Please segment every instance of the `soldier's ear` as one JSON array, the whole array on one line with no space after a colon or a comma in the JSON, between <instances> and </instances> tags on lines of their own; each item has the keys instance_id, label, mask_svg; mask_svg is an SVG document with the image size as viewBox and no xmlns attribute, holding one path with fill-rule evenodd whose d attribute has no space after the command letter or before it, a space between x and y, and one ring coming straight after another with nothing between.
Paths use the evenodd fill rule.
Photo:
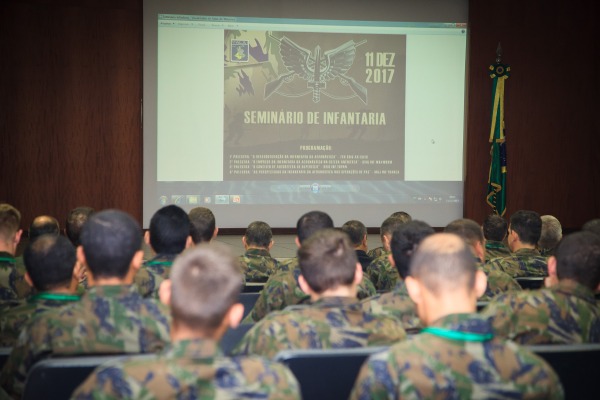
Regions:
<instances>
[{"instance_id":1,"label":"soldier's ear","mask_svg":"<svg viewBox=\"0 0 600 400\"><path fill-rule=\"evenodd\" d=\"M274 240L271 240L267 248L268 248L269 252L270 251L274 244L275 243Z\"/></svg>"},{"instance_id":2,"label":"soldier's ear","mask_svg":"<svg viewBox=\"0 0 600 400\"><path fill-rule=\"evenodd\" d=\"M193 240L191 236L188 236L186 240L186 244L185 247L186 249L190 248L194 246Z\"/></svg>"},{"instance_id":3,"label":"soldier's ear","mask_svg":"<svg viewBox=\"0 0 600 400\"><path fill-rule=\"evenodd\" d=\"M548 277L545 278L544 282L544 286L546 287L550 287L556 285L559 281L557 274L557 262L555 256L550 256L547 261L548 273Z\"/></svg>"},{"instance_id":4,"label":"soldier's ear","mask_svg":"<svg viewBox=\"0 0 600 400\"><path fill-rule=\"evenodd\" d=\"M298 282L300 287L302 291L308 295L312 294L312 290L308 284L305 279L301 274L298 279Z\"/></svg>"},{"instance_id":5,"label":"soldier's ear","mask_svg":"<svg viewBox=\"0 0 600 400\"><path fill-rule=\"evenodd\" d=\"M142 250L138 250L134 255L130 263L130 268L134 270L134 274L139 270L143 262L143 260L144 254Z\"/></svg>"},{"instance_id":6,"label":"soldier's ear","mask_svg":"<svg viewBox=\"0 0 600 400\"><path fill-rule=\"evenodd\" d=\"M361 264L358 261L356 264L355 270L355 274L353 283L356 285L358 285L362 282L363 278L363 272Z\"/></svg>"},{"instance_id":7,"label":"soldier's ear","mask_svg":"<svg viewBox=\"0 0 600 400\"><path fill-rule=\"evenodd\" d=\"M234 329L238 327L243 317L244 309L244 305L240 303L234 303L230 308L227 313L225 317L227 321L228 326Z\"/></svg>"},{"instance_id":8,"label":"soldier's ear","mask_svg":"<svg viewBox=\"0 0 600 400\"><path fill-rule=\"evenodd\" d=\"M422 301L422 290L420 282L410 276L406 276L405 282L409 296L415 304L420 304Z\"/></svg>"},{"instance_id":9,"label":"soldier's ear","mask_svg":"<svg viewBox=\"0 0 600 400\"><path fill-rule=\"evenodd\" d=\"M477 270L475 276L474 288L477 298L480 298L485 292L487 288L487 275L482 271L481 270Z\"/></svg>"},{"instance_id":10,"label":"soldier's ear","mask_svg":"<svg viewBox=\"0 0 600 400\"><path fill-rule=\"evenodd\" d=\"M33 288L34 288L33 282L28 272L25 272L24 279L27 283L27 284Z\"/></svg>"},{"instance_id":11,"label":"soldier's ear","mask_svg":"<svg viewBox=\"0 0 600 400\"><path fill-rule=\"evenodd\" d=\"M86 262L85 254L82 246L80 244L77 248L76 252L77 260L80 264L85 265L83 266L87 265Z\"/></svg>"},{"instance_id":12,"label":"soldier's ear","mask_svg":"<svg viewBox=\"0 0 600 400\"><path fill-rule=\"evenodd\" d=\"M392 266L395 266L395 262L392 254L390 253L388 256L388 260Z\"/></svg>"},{"instance_id":13,"label":"soldier's ear","mask_svg":"<svg viewBox=\"0 0 600 400\"><path fill-rule=\"evenodd\" d=\"M215 239L213 238L217 237L219 229L218 227L215 227L212 238Z\"/></svg>"},{"instance_id":14,"label":"soldier's ear","mask_svg":"<svg viewBox=\"0 0 600 400\"><path fill-rule=\"evenodd\" d=\"M300 248L301 247L301 243L298 237L296 236L295 238L295 242L298 248Z\"/></svg>"},{"instance_id":15,"label":"soldier's ear","mask_svg":"<svg viewBox=\"0 0 600 400\"><path fill-rule=\"evenodd\" d=\"M19 229L16 233L15 235L14 244L17 245L19 244L22 236L23 230L21 229Z\"/></svg>"},{"instance_id":16,"label":"soldier's ear","mask_svg":"<svg viewBox=\"0 0 600 400\"><path fill-rule=\"evenodd\" d=\"M144 234L144 241L148 246L153 247L151 246L150 237L150 232L148 229Z\"/></svg>"},{"instance_id":17,"label":"soldier's ear","mask_svg":"<svg viewBox=\"0 0 600 400\"><path fill-rule=\"evenodd\" d=\"M159 298L162 303L168 306L170 306L171 300L171 296L172 282L169 278L160 283L158 294L159 294Z\"/></svg>"},{"instance_id":18,"label":"soldier's ear","mask_svg":"<svg viewBox=\"0 0 600 400\"><path fill-rule=\"evenodd\" d=\"M247 243L245 235L241 237L243 238L241 239L243 244L244 248L247 249Z\"/></svg>"}]
</instances>

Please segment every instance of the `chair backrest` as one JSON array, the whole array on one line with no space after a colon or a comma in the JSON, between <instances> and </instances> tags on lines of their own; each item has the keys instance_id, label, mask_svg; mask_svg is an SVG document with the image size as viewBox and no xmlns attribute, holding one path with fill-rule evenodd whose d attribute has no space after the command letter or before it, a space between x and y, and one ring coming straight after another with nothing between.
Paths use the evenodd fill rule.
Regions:
<instances>
[{"instance_id":1,"label":"chair backrest","mask_svg":"<svg viewBox=\"0 0 600 400\"><path fill-rule=\"evenodd\" d=\"M243 336L251 329L254 324L243 324L234 329L229 328L221 339L220 346L222 350L225 355L230 355L235 346L239 343Z\"/></svg>"},{"instance_id":2,"label":"chair backrest","mask_svg":"<svg viewBox=\"0 0 600 400\"><path fill-rule=\"evenodd\" d=\"M249 314L257 301L260 294L259 292L256 292L252 293L240 293L239 297L238 299L240 303L244 305L244 309L243 320Z\"/></svg>"},{"instance_id":3,"label":"chair backrest","mask_svg":"<svg viewBox=\"0 0 600 400\"><path fill-rule=\"evenodd\" d=\"M266 283L260 282L246 282L245 286L243 288L242 292L245 293L257 293L261 291L264 287Z\"/></svg>"},{"instance_id":4,"label":"chair backrest","mask_svg":"<svg viewBox=\"0 0 600 400\"><path fill-rule=\"evenodd\" d=\"M598 393L598 366L600 362L600 344L571 344L569 345L535 345L526 347L544 359L551 365L558 375L565 391L565 399L575 399L595 397Z\"/></svg>"},{"instance_id":5,"label":"chair backrest","mask_svg":"<svg viewBox=\"0 0 600 400\"><path fill-rule=\"evenodd\" d=\"M72 393L89 375L94 369L105 362L114 360L123 357L127 357L124 355L104 355L100 356L87 356L44 359L36 363L28 373L23 396L23 400L51 399L56 400L69 399Z\"/></svg>"},{"instance_id":6,"label":"chair backrest","mask_svg":"<svg viewBox=\"0 0 600 400\"><path fill-rule=\"evenodd\" d=\"M12 350L12 347L0 347L0 370L1 370L8 358Z\"/></svg>"},{"instance_id":7,"label":"chair backrest","mask_svg":"<svg viewBox=\"0 0 600 400\"><path fill-rule=\"evenodd\" d=\"M483 310L489 303L488 301L477 301L477 310L478 312Z\"/></svg>"},{"instance_id":8,"label":"chair backrest","mask_svg":"<svg viewBox=\"0 0 600 400\"><path fill-rule=\"evenodd\" d=\"M350 393L362 364L370 355L387 349L387 347L364 347L362 348L339 349L286 350L279 352L274 359L286 364L291 370L299 382L303 399L347 399Z\"/></svg>"},{"instance_id":9,"label":"chair backrest","mask_svg":"<svg viewBox=\"0 0 600 400\"><path fill-rule=\"evenodd\" d=\"M515 279L522 289L539 289L543 287L545 278L543 277L516 277Z\"/></svg>"}]
</instances>

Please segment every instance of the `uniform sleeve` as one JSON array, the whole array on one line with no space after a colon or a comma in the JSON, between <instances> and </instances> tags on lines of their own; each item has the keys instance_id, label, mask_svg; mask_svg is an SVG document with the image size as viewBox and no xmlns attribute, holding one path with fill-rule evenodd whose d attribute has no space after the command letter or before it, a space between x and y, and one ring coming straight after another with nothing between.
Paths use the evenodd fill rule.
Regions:
<instances>
[{"instance_id":1,"label":"uniform sleeve","mask_svg":"<svg viewBox=\"0 0 600 400\"><path fill-rule=\"evenodd\" d=\"M234 349L232 354L241 355L259 355L268 358L274 358L277 353L284 348L288 341L284 330L280 324L276 322L268 320L263 320L251 328L244 336Z\"/></svg>"},{"instance_id":2,"label":"uniform sleeve","mask_svg":"<svg viewBox=\"0 0 600 400\"><path fill-rule=\"evenodd\" d=\"M481 315L490 319L494 332L497 335L504 338L510 338L512 330L514 315L515 311L512 306L510 299L507 295L499 295L482 310Z\"/></svg>"},{"instance_id":3,"label":"uniform sleeve","mask_svg":"<svg viewBox=\"0 0 600 400\"><path fill-rule=\"evenodd\" d=\"M359 372L350 396L350 400L389 399L394 399L398 398L392 378L388 371L387 362L379 356L372 356L364 363Z\"/></svg>"},{"instance_id":4,"label":"uniform sleeve","mask_svg":"<svg viewBox=\"0 0 600 400\"><path fill-rule=\"evenodd\" d=\"M96 369L73 393L71 399L82 400L92 399L97 400L127 399L136 398L142 398L150 400L155 398L142 387L139 383L125 375L118 362L106 364ZM146 392L143 397L141 390Z\"/></svg>"}]
</instances>

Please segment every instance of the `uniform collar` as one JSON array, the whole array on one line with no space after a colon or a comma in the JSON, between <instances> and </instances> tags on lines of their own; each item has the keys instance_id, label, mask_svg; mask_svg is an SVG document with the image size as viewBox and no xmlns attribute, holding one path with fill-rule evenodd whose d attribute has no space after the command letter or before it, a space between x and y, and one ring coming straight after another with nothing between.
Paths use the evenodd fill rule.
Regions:
<instances>
[{"instance_id":1,"label":"uniform collar","mask_svg":"<svg viewBox=\"0 0 600 400\"><path fill-rule=\"evenodd\" d=\"M80 296L73 294L54 293L48 292L42 292L33 295L27 300L32 303L43 302L55 302L66 303L80 300Z\"/></svg>"},{"instance_id":2,"label":"uniform collar","mask_svg":"<svg viewBox=\"0 0 600 400\"><path fill-rule=\"evenodd\" d=\"M199 359L214 358L223 354L216 340L210 339L196 338L198 339L187 339L174 342L167 348L166 353L167 355L178 358L186 358Z\"/></svg>"},{"instance_id":3,"label":"uniform collar","mask_svg":"<svg viewBox=\"0 0 600 400\"><path fill-rule=\"evenodd\" d=\"M537 249L525 248L521 248L517 250L512 254L519 255L526 255L541 256L541 255Z\"/></svg>"},{"instance_id":4,"label":"uniform collar","mask_svg":"<svg viewBox=\"0 0 600 400\"><path fill-rule=\"evenodd\" d=\"M463 313L459 314L451 314L443 317L433 322L430 326L456 331L469 333L482 334L484 335L493 333L492 327L489 321L480 315L472 313Z\"/></svg>"},{"instance_id":5,"label":"uniform collar","mask_svg":"<svg viewBox=\"0 0 600 400\"><path fill-rule=\"evenodd\" d=\"M112 298L119 298L138 293L137 288L133 285L101 285L90 287L84 295L84 297L97 298L95 297Z\"/></svg>"},{"instance_id":6,"label":"uniform collar","mask_svg":"<svg viewBox=\"0 0 600 400\"><path fill-rule=\"evenodd\" d=\"M251 248L247 250L246 249L245 255L248 256L258 256L269 257L270 255L269 251L267 249L255 248Z\"/></svg>"},{"instance_id":7,"label":"uniform collar","mask_svg":"<svg viewBox=\"0 0 600 400\"><path fill-rule=\"evenodd\" d=\"M16 261L15 257L11 254L7 252L3 251L0 251L0 262L4 262L15 263Z\"/></svg>"},{"instance_id":8,"label":"uniform collar","mask_svg":"<svg viewBox=\"0 0 600 400\"><path fill-rule=\"evenodd\" d=\"M498 241L494 241L488 240L490 241L486 241L485 247L489 249L503 249L507 248L505 244L502 242Z\"/></svg>"},{"instance_id":9,"label":"uniform collar","mask_svg":"<svg viewBox=\"0 0 600 400\"><path fill-rule=\"evenodd\" d=\"M177 257L176 253L175 255L171 254L159 254L150 260L146 262L146 265L152 265L171 266L173 262L173 260Z\"/></svg>"},{"instance_id":10,"label":"uniform collar","mask_svg":"<svg viewBox=\"0 0 600 400\"><path fill-rule=\"evenodd\" d=\"M345 297L322 297L316 301L311 303L312 306L325 308L330 307L340 307L347 306L355 304L359 304L357 298Z\"/></svg>"},{"instance_id":11,"label":"uniform collar","mask_svg":"<svg viewBox=\"0 0 600 400\"><path fill-rule=\"evenodd\" d=\"M397 294L404 295L408 296L408 293L406 285L404 281L405 280L401 280L399 281L398 281L393 290L393 292Z\"/></svg>"},{"instance_id":12,"label":"uniform collar","mask_svg":"<svg viewBox=\"0 0 600 400\"><path fill-rule=\"evenodd\" d=\"M571 280L560 280L559 283L551 287L550 290L569 295L572 295L594 304L596 303L595 294L592 290L582 285L575 281Z\"/></svg>"}]
</instances>

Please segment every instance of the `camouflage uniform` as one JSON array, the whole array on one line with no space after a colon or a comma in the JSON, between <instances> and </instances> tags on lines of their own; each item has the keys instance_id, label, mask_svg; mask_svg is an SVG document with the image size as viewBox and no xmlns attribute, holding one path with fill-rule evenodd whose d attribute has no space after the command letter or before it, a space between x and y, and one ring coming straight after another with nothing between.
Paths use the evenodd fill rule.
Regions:
<instances>
[{"instance_id":1,"label":"camouflage uniform","mask_svg":"<svg viewBox=\"0 0 600 400\"><path fill-rule=\"evenodd\" d=\"M355 250L357 257L358 260L364 272L373 260L373 258L368 256L368 254L363 250Z\"/></svg>"},{"instance_id":2,"label":"camouflage uniform","mask_svg":"<svg viewBox=\"0 0 600 400\"><path fill-rule=\"evenodd\" d=\"M488 267L492 269L499 269L507 273L513 277L522 277L547 276L547 259L541 255L537 250L522 248L513 253L511 256L500 258L494 258L488 262Z\"/></svg>"},{"instance_id":3,"label":"camouflage uniform","mask_svg":"<svg viewBox=\"0 0 600 400\"><path fill-rule=\"evenodd\" d=\"M0 383L8 393L14 396L22 395L27 372L36 361L51 354L70 355L114 353L143 353L160 351L170 340L169 333L170 320L167 309L160 303L154 300L141 298L134 286L118 285L114 286L96 286L89 289L79 302L34 316L19 337L0 375Z\"/></svg>"},{"instance_id":4,"label":"camouflage uniform","mask_svg":"<svg viewBox=\"0 0 600 400\"><path fill-rule=\"evenodd\" d=\"M555 255L555 251L556 249L555 247L553 248L547 248L539 249L540 255L547 258Z\"/></svg>"},{"instance_id":5,"label":"camouflage uniform","mask_svg":"<svg viewBox=\"0 0 600 400\"><path fill-rule=\"evenodd\" d=\"M521 287L515 279L503 271L492 269L486 264L482 264L478 258L477 262L478 268L482 270L487 276L487 285L485 293L478 299L481 301L489 301L498 295L510 291L522 291Z\"/></svg>"},{"instance_id":6,"label":"camouflage uniform","mask_svg":"<svg viewBox=\"0 0 600 400\"><path fill-rule=\"evenodd\" d=\"M600 307L595 300L593 291L573 281L564 280L549 288L502 295L494 299L482 313L490 318L494 329L497 334L521 344L563 344L593 342L600 342Z\"/></svg>"},{"instance_id":7,"label":"camouflage uniform","mask_svg":"<svg viewBox=\"0 0 600 400\"><path fill-rule=\"evenodd\" d=\"M485 262L489 261L494 258L511 256L512 254L510 250L503 242L499 241L494 241L488 240L485 244L486 253L485 254Z\"/></svg>"},{"instance_id":8,"label":"camouflage uniform","mask_svg":"<svg viewBox=\"0 0 600 400\"><path fill-rule=\"evenodd\" d=\"M386 253L385 249L381 246L376 248L375 248L368 251L367 254L367 255L373 259L375 259Z\"/></svg>"},{"instance_id":9,"label":"camouflage uniform","mask_svg":"<svg viewBox=\"0 0 600 400\"><path fill-rule=\"evenodd\" d=\"M416 305L409 296L404 281L399 281L391 292L384 293L362 300L362 304L369 310L377 314L385 314L390 315L401 321L405 330L412 330L421 328L421 323L417 314Z\"/></svg>"},{"instance_id":10,"label":"camouflage uniform","mask_svg":"<svg viewBox=\"0 0 600 400\"><path fill-rule=\"evenodd\" d=\"M28 285L24 278L25 272L23 264L18 264L16 259L10 253L4 252L0 252L0 301L4 304L12 302L16 305L15 301L24 299L32 293L32 287Z\"/></svg>"},{"instance_id":11,"label":"camouflage uniform","mask_svg":"<svg viewBox=\"0 0 600 400\"><path fill-rule=\"evenodd\" d=\"M158 292L161 282L169 278L172 265L175 255L172 256L157 256L151 260L145 262L136 273L134 279L134 283L137 287L140 294L144 297L158 298Z\"/></svg>"},{"instance_id":12,"label":"camouflage uniform","mask_svg":"<svg viewBox=\"0 0 600 400\"><path fill-rule=\"evenodd\" d=\"M234 350L234 354L256 354L272 358L281 350L296 349L346 348L383 345L389 345L405 338L406 334L399 320L388 315L370 313L364 309L363 305L354 298L344 297L325 297L309 305L302 305L292 306L283 311L271 313L258 323L247 333Z\"/></svg>"},{"instance_id":13,"label":"camouflage uniform","mask_svg":"<svg viewBox=\"0 0 600 400\"><path fill-rule=\"evenodd\" d=\"M76 295L45 293L40 293L30 297L27 301L22 302L20 306L16 307L5 313L0 317L0 346L9 347L14 345L25 324L34 316L52 309L66 305L74 301L78 301L80 297Z\"/></svg>"},{"instance_id":14,"label":"camouflage uniform","mask_svg":"<svg viewBox=\"0 0 600 400\"><path fill-rule=\"evenodd\" d=\"M390 253L386 252L377 258L373 260L371 264L367 267L366 272L367 275L374 285L377 291L391 291L396 285L400 278L399 274L395 266L391 264L388 257Z\"/></svg>"},{"instance_id":15,"label":"camouflage uniform","mask_svg":"<svg viewBox=\"0 0 600 400\"><path fill-rule=\"evenodd\" d=\"M162 354L141 359L128 359L110 362L95 370L73 394L73 399L111 398L136 399L173 399L177 398L196 399L241 399L246 398L259 399L300 399L299 386L294 376L285 366L256 357L241 357L227 358L223 356L215 341L206 339L196 339L179 341L169 346Z\"/></svg>"},{"instance_id":16,"label":"camouflage uniform","mask_svg":"<svg viewBox=\"0 0 600 400\"><path fill-rule=\"evenodd\" d=\"M267 249L249 248L244 255L240 257L240 263L245 277L247 282L266 282L270 275L272 275L278 268L278 261L272 257Z\"/></svg>"},{"instance_id":17,"label":"camouflage uniform","mask_svg":"<svg viewBox=\"0 0 600 400\"><path fill-rule=\"evenodd\" d=\"M429 333L422 333L393 346L389 350L371 356L361 369L350 398L355 399L443 398L459 399L480 398L527 398L562 399L564 395L558 376L546 362L536 355L512 342L497 338L481 341L470 338L458 339L450 339ZM488 335L492 333L492 329L488 321L475 314L454 314L442 318L433 323L433 327L479 335Z\"/></svg>"},{"instance_id":18,"label":"camouflage uniform","mask_svg":"<svg viewBox=\"0 0 600 400\"><path fill-rule=\"evenodd\" d=\"M271 276L262 290L252 310L244 320L243 323L253 323L259 321L272 311L282 310L289 305L294 305L309 302L310 298L300 287L298 281L301 271L295 262L296 268L288 271L280 271ZM360 300L377 294L375 288L368 278L364 277L357 289L357 296ZM287 265L294 265L292 263Z\"/></svg>"}]
</instances>

